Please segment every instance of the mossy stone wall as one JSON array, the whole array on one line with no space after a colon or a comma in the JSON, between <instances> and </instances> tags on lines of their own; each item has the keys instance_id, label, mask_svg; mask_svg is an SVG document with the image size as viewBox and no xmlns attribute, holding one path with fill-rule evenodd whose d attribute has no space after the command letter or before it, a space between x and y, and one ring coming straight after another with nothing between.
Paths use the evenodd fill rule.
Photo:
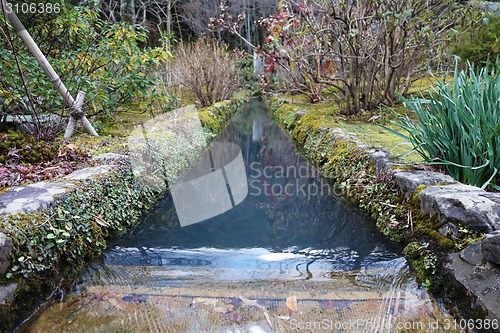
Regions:
<instances>
[{"instance_id":1,"label":"mossy stone wall","mask_svg":"<svg viewBox=\"0 0 500 333\"><path fill-rule=\"evenodd\" d=\"M284 100L276 98L272 98L265 101L280 126L289 134L299 150L316 166L322 175L331 181L348 202L365 210L375 222L379 230L393 240L400 242L405 246L405 253L420 282L428 289L444 299L462 315L471 318L479 318L484 315L483 309L474 305L474 297L465 296L465 289L454 278L446 267L448 253L462 250L482 236L482 231L454 220L457 232L452 236L442 232L442 228L448 223L435 213L424 213L421 209L420 192L426 189L429 185L401 184L401 174L415 171L415 166L400 166L391 162L391 156L382 150L374 149L338 128L331 128L326 124L318 121L313 113L301 110ZM421 181L435 186L443 176L437 175L435 179L425 179Z\"/></svg>"},{"instance_id":2,"label":"mossy stone wall","mask_svg":"<svg viewBox=\"0 0 500 333\"><path fill-rule=\"evenodd\" d=\"M35 313L38 308L45 303L74 278L87 263L102 253L109 241L119 236L137 224L143 214L149 211L159 198L168 194L146 187L138 186L132 173L130 163L126 158L113 165L113 171L102 176L76 182L77 186L66 193L57 197L48 207L29 213L19 213L1 216L0 229L13 242L9 255L10 266L5 275L0 277L0 287L13 294L5 298L0 306L0 332L10 332ZM241 105L246 101L246 97L242 96L228 101L221 102L198 111L209 142L221 131Z\"/></svg>"}]
</instances>

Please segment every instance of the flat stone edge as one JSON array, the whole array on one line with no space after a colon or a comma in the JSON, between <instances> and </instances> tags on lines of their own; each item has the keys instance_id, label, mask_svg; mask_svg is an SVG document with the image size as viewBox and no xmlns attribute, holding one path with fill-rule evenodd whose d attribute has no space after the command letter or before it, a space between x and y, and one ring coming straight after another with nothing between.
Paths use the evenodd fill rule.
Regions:
<instances>
[{"instance_id":1,"label":"flat stone edge","mask_svg":"<svg viewBox=\"0 0 500 333\"><path fill-rule=\"evenodd\" d=\"M33 206L25 202L20 202L20 209L13 212L0 211L0 217L18 213L30 213L45 208L60 195L68 194L72 191L77 188L76 181L80 181L88 179L93 179L103 177L116 170L116 166L104 164L96 167L89 167L77 170L57 181L52 183L48 182L40 182L31 184L24 186L19 186L15 187L16 192L25 189L29 189L44 188L48 183L47 197L51 197L41 204ZM4 276L7 272L11 264L9 257L13 244L6 234L0 231L0 277ZM16 283L12 283L7 285L0 285L0 305L4 305L13 302L15 294L20 285ZM115 154L111 160L107 154L100 154L93 159L106 163L124 161L128 160L128 156L124 155ZM29 209L21 209L24 204ZM52 189L57 188L57 190Z\"/></svg>"},{"instance_id":2,"label":"flat stone edge","mask_svg":"<svg viewBox=\"0 0 500 333\"><path fill-rule=\"evenodd\" d=\"M407 198L411 197L419 190L418 197L420 201L421 211L430 215L437 214L441 222L445 223L452 222L458 222L488 233L500 230L500 193L492 193L475 186L466 185L456 181L450 176L443 173L417 169L416 165L407 164L401 165L394 164L391 160L392 156L388 151L382 148L375 148L361 141L352 134L348 134L340 128L319 128L318 132L330 131L335 134L335 140L344 140L354 143L356 147L367 154L376 167L376 174L389 171L394 173L395 180L401 194ZM308 112L298 109L295 113L295 122Z\"/></svg>"}]
</instances>

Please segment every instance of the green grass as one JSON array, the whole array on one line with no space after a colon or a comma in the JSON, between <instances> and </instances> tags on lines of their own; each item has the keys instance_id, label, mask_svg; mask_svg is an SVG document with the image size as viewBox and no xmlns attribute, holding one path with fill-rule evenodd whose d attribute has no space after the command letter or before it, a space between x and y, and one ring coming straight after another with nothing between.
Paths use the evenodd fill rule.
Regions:
<instances>
[{"instance_id":1,"label":"green grass","mask_svg":"<svg viewBox=\"0 0 500 333\"><path fill-rule=\"evenodd\" d=\"M340 123L338 126L348 133L352 134L362 141L374 147L382 147L388 150L393 156L397 156L405 154L413 148L409 142L406 142L396 135L386 130L375 124L369 124L365 122L357 121L356 122L346 123ZM422 162L422 158L415 152L412 153L400 159L404 162L409 163L418 163ZM391 127L396 128L393 124L388 126Z\"/></svg>"},{"instance_id":2,"label":"green grass","mask_svg":"<svg viewBox=\"0 0 500 333\"><path fill-rule=\"evenodd\" d=\"M385 148L394 156L402 155L409 152L412 148L411 144L394 134L382 128L379 123L389 127L397 128L389 122L397 119L402 115L407 115L412 118L416 116L411 111L400 106L389 108L383 108L373 112L366 112L358 116L347 118L340 115L338 107L334 100L326 99L316 104L311 104L305 95L295 95L293 96L285 96L284 99L298 109L306 110L308 113L307 121L315 122L320 127L338 127L342 129L346 132L355 136L362 141L376 148ZM422 162L421 157L416 153L411 153L400 160L406 163L415 163ZM381 116L376 121L370 120L373 116ZM431 80L427 79L426 83L430 84ZM418 83L424 85L424 81Z\"/></svg>"}]
</instances>

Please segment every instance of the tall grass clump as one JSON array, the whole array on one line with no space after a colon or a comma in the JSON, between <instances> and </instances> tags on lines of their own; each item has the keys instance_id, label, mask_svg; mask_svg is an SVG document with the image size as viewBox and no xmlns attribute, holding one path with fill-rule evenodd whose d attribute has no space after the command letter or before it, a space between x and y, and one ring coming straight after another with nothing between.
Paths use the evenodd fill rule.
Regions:
<instances>
[{"instance_id":1,"label":"tall grass clump","mask_svg":"<svg viewBox=\"0 0 500 333\"><path fill-rule=\"evenodd\" d=\"M442 165L445 169L454 179L463 183L500 191L500 60L495 65L488 61L485 67L476 70L473 64L467 64L467 68L459 72L456 65L453 82L447 83L439 83L426 98L421 94L421 98L406 98L402 97L402 101L418 116L418 122L412 120L407 117L394 122L409 135L391 131L413 143L413 151L417 151L427 163Z\"/></svg>"}]
</instances>

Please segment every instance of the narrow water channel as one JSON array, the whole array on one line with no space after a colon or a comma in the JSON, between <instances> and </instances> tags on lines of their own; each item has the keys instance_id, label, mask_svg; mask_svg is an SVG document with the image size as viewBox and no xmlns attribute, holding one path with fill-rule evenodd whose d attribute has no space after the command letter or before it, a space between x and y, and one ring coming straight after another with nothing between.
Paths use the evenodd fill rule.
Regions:
<instances>
[{"instance_id":1,"label":"narrow water channel","mask_svg":"<svg viewBox=\"0 0 500 333\"><path fill-rule=\"evenodd\" d=\"M86 268L72 290L44 310L39 318L20 332L258 332L446 332L446 324L452 320L415 280L398 246L386 240L362 212L348 208L335 198L333 189L298 153L291 142L272 119L262 103L252 101L243 107L217 139L219 143L238 148L238 155L224 173L231 204L222 214L186 223L180 216L178 203L170 196L158 204L139 226L103 254L102 259ZM246 179L239 189L230 181L243 174ZM205 188L203 197L213 196L215 189ZM191 202L191 209L203 206L201 202Z\"/></svg>"}]
</instances>

